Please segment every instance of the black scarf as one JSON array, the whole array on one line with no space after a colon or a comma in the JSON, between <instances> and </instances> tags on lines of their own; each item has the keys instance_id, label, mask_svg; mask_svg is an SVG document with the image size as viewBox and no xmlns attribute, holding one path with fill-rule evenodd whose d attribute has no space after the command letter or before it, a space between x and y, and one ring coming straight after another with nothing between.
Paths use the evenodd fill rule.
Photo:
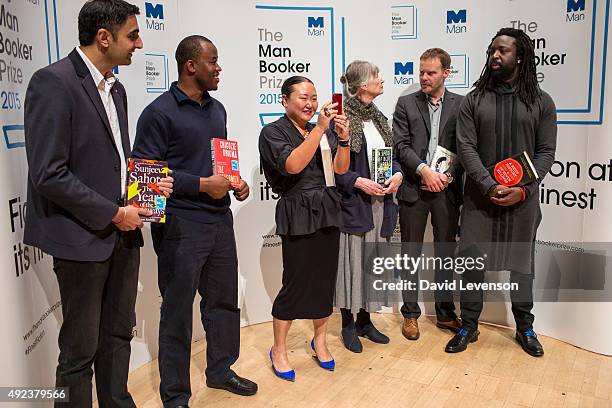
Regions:
<instances>
[{"instance_id":1,"label":"black scarf","mask_svg":"<svg viewBox=\"0 0 612 408\"><path fill-rule=\"evenodd\" d=\"M371 120L385 142L385 146L392 147L392 132L386 117L380 111L373 102L366 106L356 97L352 97L347 99L344 105L344 111L349 120L349 125L350 147L351 151L355 153L360 153L364 137L363 128L363 122Z\"/></svg>"}]
</instances>

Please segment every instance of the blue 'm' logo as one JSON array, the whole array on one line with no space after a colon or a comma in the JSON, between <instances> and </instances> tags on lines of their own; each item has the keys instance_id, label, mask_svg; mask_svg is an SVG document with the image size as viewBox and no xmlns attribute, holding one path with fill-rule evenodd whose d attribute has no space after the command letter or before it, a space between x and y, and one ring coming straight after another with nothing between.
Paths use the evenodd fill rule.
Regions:
<instances>
[{"instance_id":1,"label":"blue 'm' logo","mask_svg":"<svg viewBox=\"0 0 612 408\"><path fill-rule=\"evenodd\" d=\"M324 28L324 18L322 17L308 17L308 28Z\"/></svg>"},{"instance_id":2,"label":"blue 'm' logo","mask_svg":"<svg viewBox=\"0 0 612 408\"><path fill-rule=\"evenodd\" d=\"M568 13L572 12L583 11L585 10L585 0L567 0L567 11Z\"/></svg>"},{"instance_id":3,"label":"blue 'm' logo","mask_svg":"<svg viewBox=\"0 0 612 408\"><path fill-rule=\"evenodd\" d=\"M394 67L395 75L412 75L414 72L413 62L407 62L403 64L403 63L399 62L395 62Z\"/></svg>"},{"instance_id":4,"label":"blue 'm' logo","mask_svg":"<svg viewBox=\"0 0 612 408\"><path fill-rule=\"evenodd\" d=\"M453 10L448 10L447 13L447 24L449 24L466 23L467 19L467 11L466 9L462 9L456 12Z\"/></svg>"},{"instance_id":5,"label":"blue 'm' logo","mask_svg":"<svg viewBox=\"0 0 612 408\"><path fill-rule=\"evenodd\" d=\"M145 13L147 18L165 19L164 18L163 4L156 4L154 5L150 3L146 2L145 5Z\"/></svg>"}]
</instances>

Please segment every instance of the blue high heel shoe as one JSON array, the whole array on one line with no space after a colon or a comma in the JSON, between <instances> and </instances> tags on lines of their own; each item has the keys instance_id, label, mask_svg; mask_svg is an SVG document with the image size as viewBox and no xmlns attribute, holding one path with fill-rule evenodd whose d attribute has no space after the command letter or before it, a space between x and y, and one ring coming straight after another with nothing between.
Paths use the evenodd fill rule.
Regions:
<instances>
[{"instance_id":1,"label":"blue high heel shoe","mask_svg":"<svg viewBox=\"0 0 612 408\"><path fill-rule=\"evenodd\" d=\"M320 367L329 371L334 371L335 369L335 361L332 357L332 360L328 361L320 361L317 355L316 356L316 351L314 345L314 339L312 339L311 342L311 347L315 354L313 357L316 359Z\"/></svg>"},{"instance_id":2,"label":"blue high heel shoe","mask_svg":"<svg viewBox=\"0 0 612 408\"><path fill-rule=\"evenodd\" d=\"M272 368L275 374L275 375L284 380L294 382L295 380L295 372L293 369L289 371L281 372L282 371L277 371L275 367L274 368L274 363L272 357L272 350L270 350L269 356L272 364Z\"/></svg>"}]
</instances>

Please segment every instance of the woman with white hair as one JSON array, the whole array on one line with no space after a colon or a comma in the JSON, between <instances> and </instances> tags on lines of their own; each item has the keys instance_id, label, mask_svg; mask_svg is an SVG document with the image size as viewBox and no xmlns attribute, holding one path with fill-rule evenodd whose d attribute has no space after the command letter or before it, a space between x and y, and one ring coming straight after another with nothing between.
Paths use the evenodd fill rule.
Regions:
<instances>
[{"instance_id":1,"label":"woman with white hair","mask_svg":"<svg viewBox=\"0 0 612 408\"><path fill-rule=\"evenodd\" d=\"M348 65L345 73L341 78L344 90L344 111L349 120L350 152L350 168L344 175L336 175L337 189L341 192L342 219L338 271L334 305L340 308L342 317L342 342L349 351L360 353L363 347L358 336L367 338L374 342L384 344L389 343L389 338L378 330L373 324L370 318L370 311L377 311L386 304L381 298L374 299L373 292L364 285L363 259L366 242L371 245L388 241L393 234L398 216L398 206L393 201L393 193L397 191L403 180L403 176L398 162L394 158L392 168L392 176L381 185L372 180L371 173L375 170L370 168L372 148L392 147L392 132L387 119L372 101L383 92L383 80L376 65L369 62L356 60ZM353 316L357 313L356 322Z\"/></svg>"}]
</instances>

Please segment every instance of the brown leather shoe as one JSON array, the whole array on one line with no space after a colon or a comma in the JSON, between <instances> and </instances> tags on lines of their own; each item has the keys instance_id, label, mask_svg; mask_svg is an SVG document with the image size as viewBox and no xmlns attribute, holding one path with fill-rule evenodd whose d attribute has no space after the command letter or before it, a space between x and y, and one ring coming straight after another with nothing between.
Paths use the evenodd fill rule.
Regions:
<instances>
[{"instance_id":1,"label":"brown leather shoe","mask_svg":"<svg viewBox=\"0 0 612 408\"><path fill-rule=\"evenodd\" d=\"M446 329L456 333L460 330L462 326L461 323L458 318L454 318L456 319L448 321L443 321L437 320L436 326L442 329Z\"/></svg>"},{"instance_id":2,"label":"brown leather shoe","mask_svg":"<svg viewBox=\"0 0 612 408\"><path fill-rule=\"evenodd\" d=\"M411 340L416 340L419 338L420 334L418 326L417 318L404 318L404 322L402 328L402 333L406 339Z\"/></svg>"}]
</instances>

